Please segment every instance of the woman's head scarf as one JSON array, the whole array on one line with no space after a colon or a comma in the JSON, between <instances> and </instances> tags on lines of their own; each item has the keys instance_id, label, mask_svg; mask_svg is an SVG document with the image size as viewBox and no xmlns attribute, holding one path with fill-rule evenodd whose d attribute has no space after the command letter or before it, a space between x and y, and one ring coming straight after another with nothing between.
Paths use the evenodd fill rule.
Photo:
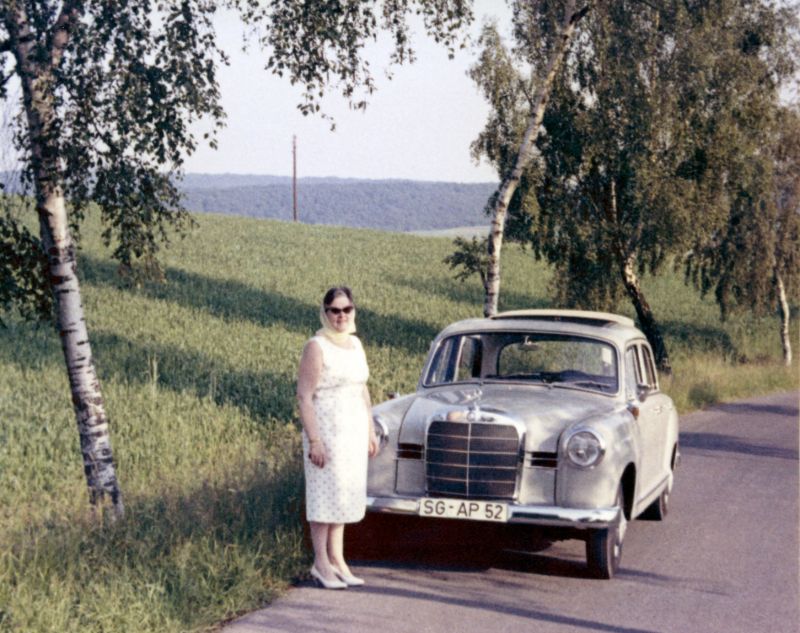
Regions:
<instances>
[{"instance_id":1,"label":"woman's head scarf","mask_svg":"<svg viewBox=\"0 0 800 633\"><path fill-rule=\"evenodd\" d=\"M356 332L355 321L355 312L351 313L347 328L344 332L340 332L334 328L328 318L324 303L320 310L320 321L323 327L315 333L318 335L323 335L335 343L342 345L347 343L350 336Z\"/></svg>"}]
</instances>

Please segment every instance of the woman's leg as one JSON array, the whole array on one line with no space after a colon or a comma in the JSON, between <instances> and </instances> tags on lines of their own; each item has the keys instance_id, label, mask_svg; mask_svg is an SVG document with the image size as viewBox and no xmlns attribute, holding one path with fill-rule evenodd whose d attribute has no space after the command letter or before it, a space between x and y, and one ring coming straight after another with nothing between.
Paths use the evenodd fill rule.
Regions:
<instances>
[{"instance_id":1,"label":"woman's leg","mask_svg":"<svg viewBox=\"0 0 800 633\"><path fill-rule=\"evenodd\" d=\"M314 566L321 575L327 580L336 580L335 572L328 554L329 551L328 546L331 530L336 525L325 523L309 522L311 538L314 551Z\"/></svg>"},{"instance_id":2,"label":"woman's leg","mask_svg":"<svg viewBox=\"0 0 800 633\"><path fill-rule=\"evenodd\" d=\"M342 573L349 576L352 575L349 568L345 562L343 549L344 531L344 524L331 524L328 533L327 550L328 558L331 564Z\"/></svg>"}]
</instances>

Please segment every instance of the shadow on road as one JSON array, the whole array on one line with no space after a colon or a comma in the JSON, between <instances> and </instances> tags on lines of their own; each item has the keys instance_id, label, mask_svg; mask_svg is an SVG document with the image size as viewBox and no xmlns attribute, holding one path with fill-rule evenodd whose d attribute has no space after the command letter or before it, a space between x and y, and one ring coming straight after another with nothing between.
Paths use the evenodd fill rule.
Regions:
<instances>
[{"instance_id":1,"label":"shadow on road","mask_svg":"<svg viewBox=\"0 0 800 633\"><path fill-rule=\"evenodd\" d=\"M741 415L764 414L798 417L798 403L796 402L790 405L768 404L764 404L748 402L740 403L728 403L715 405L712 409L734 414Z\"/></svg>"},{"instance_id":2,"label":"shadow on road","mask_svg":"<svg viewBox=\"0 0 800 633\"><path fill-rule=\"evenodd\" d=\"M680 449L685 452L703 451L715 451L765 457L793 460L798 460L798 448L765 445L753 443L734 436L703 432L684 432L680 434Z\"/></svg>"},{"instance_id":3,"label":"shadow on road","mask_svg":"<svg viewBox=\"0 0 800 633\"><path fill-rule=\"evenodd\" d=\"M583 578L588 576L584 560L577 561L555 556L547 556L547 552L556 541L575 538L575 534L560 530L543 530L528 526L498 525L482 523L424 519L413 517L368 515L364 521L348 528L347 539L348 556L367 566L389 566L394 568L438 570L460 570L479 571L494 568L546 575Z\"/></svg>"}]
</instances>

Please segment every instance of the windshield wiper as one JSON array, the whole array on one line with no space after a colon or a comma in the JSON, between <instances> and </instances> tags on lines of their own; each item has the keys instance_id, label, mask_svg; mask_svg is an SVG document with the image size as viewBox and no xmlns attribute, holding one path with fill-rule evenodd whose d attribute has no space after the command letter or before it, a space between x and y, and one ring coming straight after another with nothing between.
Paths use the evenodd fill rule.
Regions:
<instances>
[{"instance_id":1,"label":"windshield wiper","mask_svg":"<svg viewBox=\"0 0 800 633\"><path fill-rule=\"evenodd\" d=\"M560 380L560 378L556 375L537 372L538 373L525 373L509 374L490 377L493 379L501 381L523 381L538 384L542 384L552 388L552 383Z\"/></svg>"},{"instance_id":2,"label":"windshield wiper","mask_svg":"<svg viewBox=\"0 0 800 633\"><path fill-rule=\"evenodd\" d=\"M607 391L611 390L611 386L604 382L583 379L581 380L577 380L562 382L561 384L564 386L574 386L592 388L592 387L597 388L602 391Z\"/></svg>"}]
</instances>

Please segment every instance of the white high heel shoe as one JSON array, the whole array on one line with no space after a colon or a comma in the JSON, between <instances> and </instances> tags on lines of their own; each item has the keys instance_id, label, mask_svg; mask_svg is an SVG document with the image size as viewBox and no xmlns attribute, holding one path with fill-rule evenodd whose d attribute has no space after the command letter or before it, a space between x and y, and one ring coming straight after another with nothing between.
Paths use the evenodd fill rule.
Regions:
<instances>
[{"instance_id":1,"label":"white high heel shoe","mask_svg":"<svg viewBox=\"0 0 800 633\"><path fill-rule=\"evenodd\" d=\"M349 585L343 580L329 580L325 579L315 566L311 567L310 574L317 582L321 586L326 589L345 589Z\"/></svg>"},{"instance_id":2,"label":"white high heel shoe","mask_svg":"<svg viewBox=\"0 0 800 633\"><path fill-rule=\"evenodd\" d=\"M362 586L365 584L365 580L361 578L354 576L351 574L345 574L338 570L339 569L334 569L334 572L338 578L348 586L351 587L358 586Z\"/></svg>"}]
</instances>

